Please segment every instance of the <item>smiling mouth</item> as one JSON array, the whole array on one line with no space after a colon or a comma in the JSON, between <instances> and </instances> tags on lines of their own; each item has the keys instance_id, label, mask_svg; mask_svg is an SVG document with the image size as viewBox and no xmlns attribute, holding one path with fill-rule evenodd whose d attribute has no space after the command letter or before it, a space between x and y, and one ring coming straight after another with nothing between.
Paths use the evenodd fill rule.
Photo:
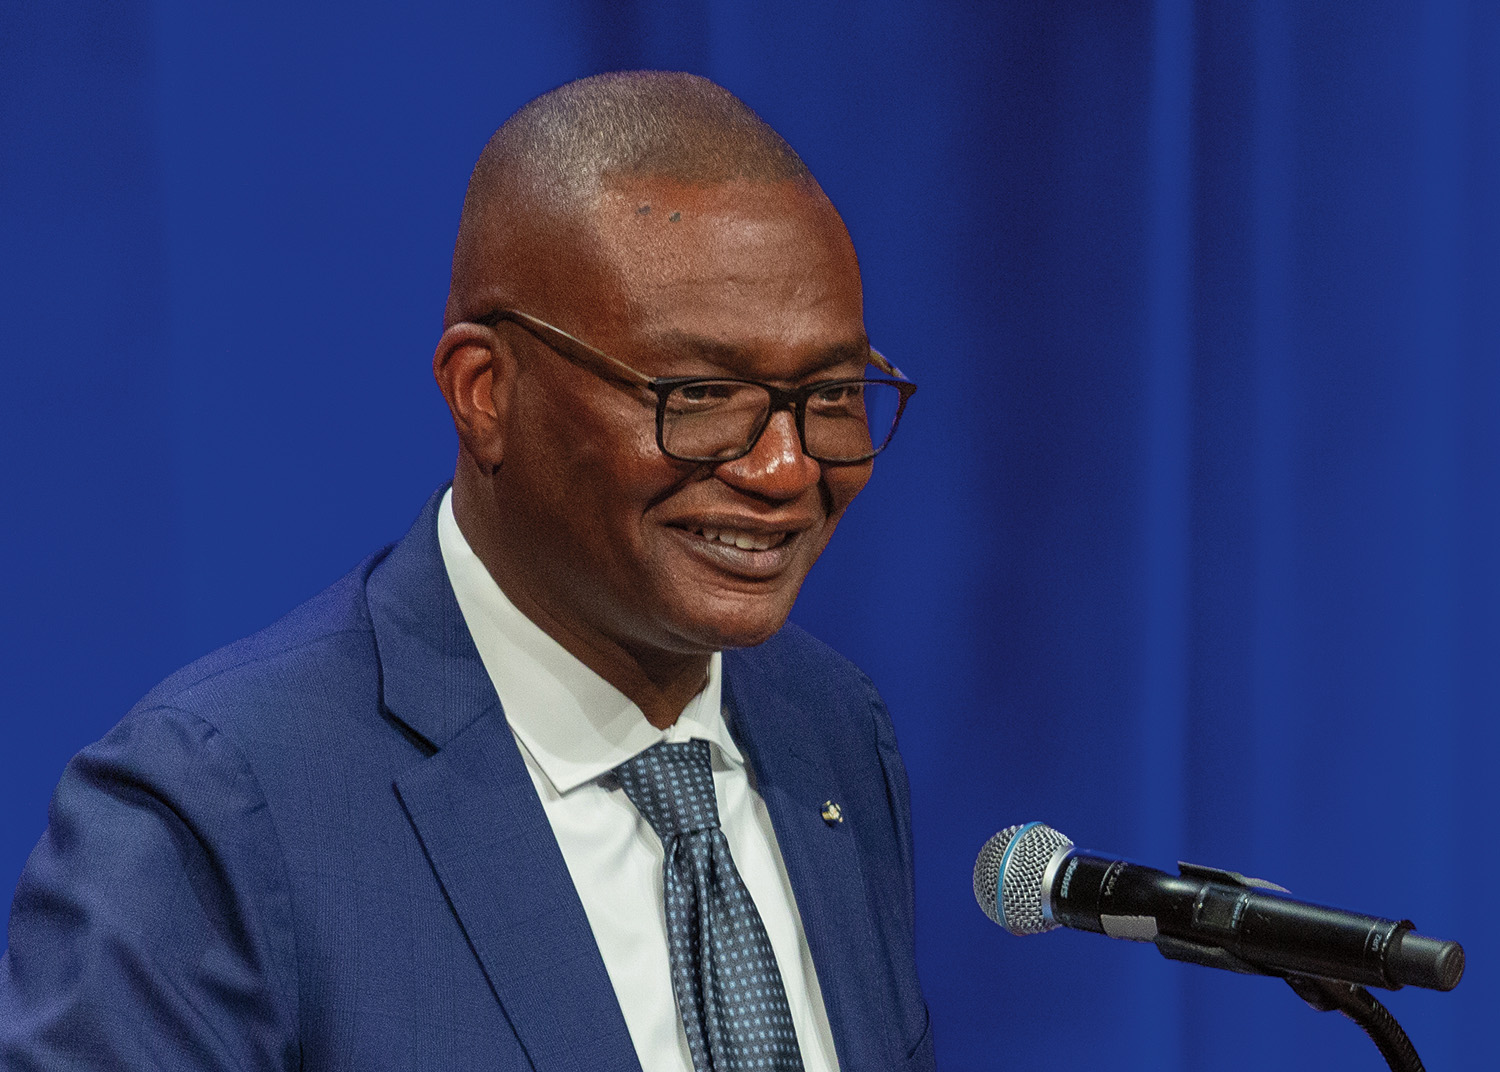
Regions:
<instances>
[{"instance_id":1,"label":"smiling mouth","mask_svg":"<svg viewBox=\"0 0 1500 1072\"><path fill-rule=\"evenodd\" d=\"M725 528L705 528L687 528L690 533L709 542L746 551L769 551L786 542L791 534L785 531L769 534L748 532Z\"/></svg>"}]
</instances>

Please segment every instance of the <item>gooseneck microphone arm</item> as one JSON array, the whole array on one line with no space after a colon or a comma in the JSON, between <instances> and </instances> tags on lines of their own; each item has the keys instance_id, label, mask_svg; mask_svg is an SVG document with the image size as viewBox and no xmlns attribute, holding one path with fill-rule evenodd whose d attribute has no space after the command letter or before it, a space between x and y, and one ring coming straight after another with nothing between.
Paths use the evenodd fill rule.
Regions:
<instances>
[{"instance_id":1,"label":"gooseneck microphone arm","mask_svg":"<svg viewBox=\"0 0 1500 1072\"><path fill-rule=\"evenodd\" d=\"M1231 872L1183 863L1177 876L1117 858L1078 850L1068 838L1041 823L1029 823L998 832L981 850L974 872L975 897L990 918L1017 935L1039 933L1061 926L1151 943L1167 958L1230 970L1283 977L1314 1009L1342 1011L1368 1032L1395 1072L1421 1072L1421 1062L1394 1018L1362 987L1366 985L1395 990L1406 984L1450 991L1463 974L1464 959L1461 945L1415 934L1410 921L1368 916L1296 901L1280 887Z\"/></svg>"},{"instance_id":2,"label":"gooseneck microphone arm","mask_svg":"<svg viewBox=\"0 0 1500 1072\"><path fill-rule=\"evenodd\" d=\"M1315 1010L1339 1012L1363 1029L1385 1059L1392 1072L1425 1072L1425 1068L1408 1036L1391 1013L1362 986L1305 975L1287 975L1285 979L1293 991Z\"/></svg>"}]
</instances>

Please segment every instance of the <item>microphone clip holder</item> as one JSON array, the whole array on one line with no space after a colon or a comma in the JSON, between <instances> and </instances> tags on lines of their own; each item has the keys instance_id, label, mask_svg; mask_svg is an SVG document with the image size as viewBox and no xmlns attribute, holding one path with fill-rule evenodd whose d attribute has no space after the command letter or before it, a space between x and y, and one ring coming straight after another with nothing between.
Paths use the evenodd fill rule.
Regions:
<instances>
[{"instance_id":1,"label":"microphone clip holder","mask_svg":"<svg viewBox=\"0 0 1500 1072\"><path fill-rule=\"evenodd\" d=\"M1338 980L1281 971L1254 964L1222 948L1159 934L1153 941L1161 955L1168 959L1242 973L1283 978L1296 994L1317 1011L1338 1011L1358 1025L1371 1039L1393 1072L1426 1072L1410 1039L1391 1013L1363 986ZM1287 892L1284 888L1263 880L1248 878L1237 873L1179 861L1179 874L1230 885Z\"/></svg>"}]
</instances>

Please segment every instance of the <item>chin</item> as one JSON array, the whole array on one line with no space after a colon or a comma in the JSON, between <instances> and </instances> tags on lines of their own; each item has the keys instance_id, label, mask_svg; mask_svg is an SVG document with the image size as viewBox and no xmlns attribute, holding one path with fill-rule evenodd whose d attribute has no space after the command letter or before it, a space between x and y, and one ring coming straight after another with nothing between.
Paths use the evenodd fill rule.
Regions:
<instances>
[{"instance_id":1,"label":"chin","mask_svg":"<svg viewBox=\"0 0 1500 1072\"><path fill-rule=\"evenodd\" d=\"M700 615L683 634L691 637L710 650L751 647L761 644L783 627L790 613L795 594L791 600L783 598L727 601L708 615Z\"/></svg>"}]
</instances>

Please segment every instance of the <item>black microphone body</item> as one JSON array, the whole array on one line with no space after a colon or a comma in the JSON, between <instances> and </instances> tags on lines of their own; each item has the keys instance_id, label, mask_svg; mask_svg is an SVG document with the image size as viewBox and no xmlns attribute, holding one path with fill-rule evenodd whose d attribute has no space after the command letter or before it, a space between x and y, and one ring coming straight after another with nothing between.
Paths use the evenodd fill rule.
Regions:
<instances>
[{"instance_id":1,"label":"black microphone body","mask_svg":"<svg viewBox=\"0 0 1500 1072\"><path fill-rule=\"evenodd\" d=\"M998 834L981 854L975 873L975 891L990 918L1016 933L1034 933L1060 925L1121 938L1153 942L1166 957L1235 970L1277 975L1304 974L1391 990L1408 984L1447 991L1457 984L1463 972L1463 950L1458 944L1414 934L1410 921L1379 918L1293 900L1284 890L1225 871L1182 863L1179 875L1075 848L1069 840L1042 824L1027 824Z\"/></svg>"},{"instance_id":2,"label":"black microphone body","mask_svg":"<svg viewBox=\"0 0 1500 1072\"><path fill-rule=\"evenodd\" d=\"M1067 857L1051 895L1051 915L1066 927L1159 942L1161 936L1224 951L1258 969L1329 977L1362 985L1393 989L1409 984L1448 990L1441 957L1433 957L1427 943L1447 945L1412 933L1410 922L1384 919L1297 901L1277 892L1207 879L1201 868L1176 876L1148 867L1077 851ZM1183 952L1168 945L1163 952Z\"/></svg>"}]
</instances>

